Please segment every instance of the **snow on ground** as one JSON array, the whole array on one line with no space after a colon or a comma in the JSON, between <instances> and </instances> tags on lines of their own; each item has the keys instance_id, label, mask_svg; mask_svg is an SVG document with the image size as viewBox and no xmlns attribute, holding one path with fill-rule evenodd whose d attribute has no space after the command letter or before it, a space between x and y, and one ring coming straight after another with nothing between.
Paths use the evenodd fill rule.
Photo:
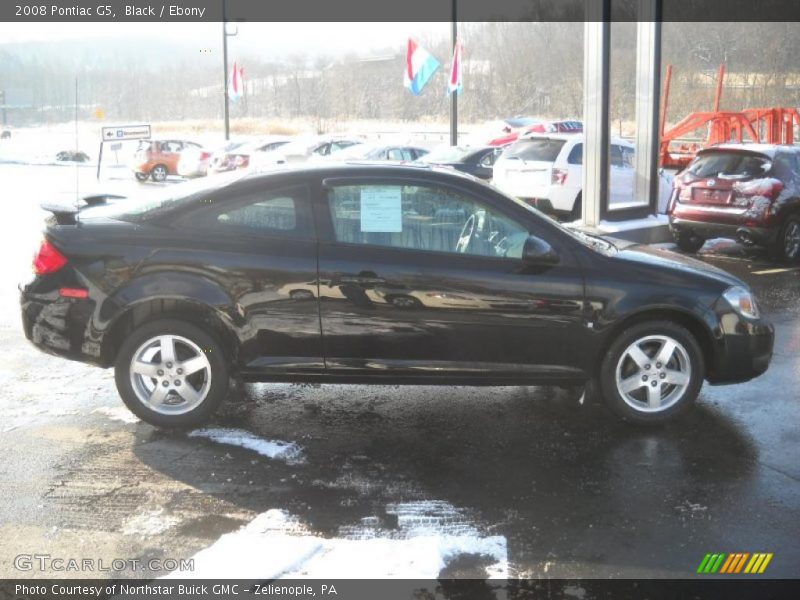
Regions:
<instances>
[{"instance_id":1,"label":"snow on ground","mask_svg":"<svg viewBox=\"0 0 800 600\"><path fill-rule=\"evenodd\" d=\"M466 513L445 500L422 500L388 503L382 513L364 517L358 523L339 526L337 537L327 538L314 533L296 517L281 509L268 510L237 531L224 535L214 544L195 555L193 578L408 578L435 579L453 558L465 555L485 557L492 562L485 569L487 577L504 578L508 576L507 542L505 537L484 535ZM264 439L244 430L225 428L207 428L189 432L189 437L203 437L218 443L243 447L273 459L282 459L295 464L302 460L302 451L296 444Z\"/></svg>"},{"instance_id":2,"label":"snow on ground","mask_svg":"<svg viewBox=\"0 0 800 600\"><path fill-rule=\"evenodd\" d=\"M127 409L127 407L121 405L112 407L108 406L99 407L93 410L91 414L98 414L106 417L112 420L118 421L129 424L134 424L139 422L139 418Z\"/></svg>"},{"instance_id":3,"label":"snow on ground","mask_svg":"<svg viewBox=\"0 0 800 600\"><path fill-rule=\"evenodd\" d=\"M251 450L269 458L283 460L290 464L298 464L304 462L301 448L293 442L288 442L263 439L244 430L229 428L206 428L192 431L188 435L192 437L200 437L209 439L217 443L236 446Z\"/></svg>"},{"instance_id":4,"label":"snow on ground","mask_svg":"<svg viewBox=\"0 0 800 600\"><path fill-rule=\"evenodd\" d=\"M348 531L352 534L359 532L360 537L323 538L310 532L294 517L284 510L273 509L261 514L248 524L237 531L224 535L216 543L194 555L195 570L191 574L191 578L257 578L262 579L293 578L384 578L435 579L451 560L462 555L481 555L493 561L486 569L487 577L504 578L508 576L507 542L504 536L483 536L474 525L464 521L461 513L447 502L435 501L424 503L394 504L387 506L387 512L399 516L399 528L391 535L371 530L370 520L366 518L363 528ZM454 529L452 525L454 514L463 520ZM186 577L187 573L177 573L167 577Z\"/></svg>"}]
</instances>

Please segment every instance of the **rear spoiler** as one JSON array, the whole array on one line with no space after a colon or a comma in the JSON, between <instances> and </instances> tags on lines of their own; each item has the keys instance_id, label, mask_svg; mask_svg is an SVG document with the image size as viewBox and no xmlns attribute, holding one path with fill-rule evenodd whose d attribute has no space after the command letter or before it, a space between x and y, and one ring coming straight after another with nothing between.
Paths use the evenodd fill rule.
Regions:
<instances>
[{"instance_id":1,"label":"rear spoiler","mask_svg":"<svg viewBox=\"0 0 800 600\"><path fill-rule=\"evenodd\" d=\"M72 225L77 223L77 217L79 212L84 208L106 204L108 200L124 199L127 196L109 193L100 193L85 196L81 198L82 204L76 205L53 203L44 203L40 205L42 209L51 212L54 216L58 225Z\"/></svg>"}]
</instances>

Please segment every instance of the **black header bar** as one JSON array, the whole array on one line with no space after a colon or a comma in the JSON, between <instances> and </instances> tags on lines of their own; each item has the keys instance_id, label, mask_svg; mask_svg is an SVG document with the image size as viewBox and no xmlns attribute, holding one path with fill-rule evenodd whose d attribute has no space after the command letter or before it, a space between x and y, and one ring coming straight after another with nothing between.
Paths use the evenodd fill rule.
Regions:
<instances>
[{"instance_id":1,"label":"black header bar","mask_svg":"<svg viewBox=\"0 0 800 600\"><path fill-rule=\"evenodd\" d=\"M192 22L219 22L223 20L223 4L228 21L255 22L331 22L334 30L336 22L447 22L451 20L452 0L153 0L1 0L0 5L0 21L7 22ZM743 22L800 22L800 0L662 0L662 21L683 22ZM603 0L457 0L458 22L513 21L585 21L586 3ZM637 0L612 0L611 20L622 22L638 21Z\"/></svg>"}]
</instances>

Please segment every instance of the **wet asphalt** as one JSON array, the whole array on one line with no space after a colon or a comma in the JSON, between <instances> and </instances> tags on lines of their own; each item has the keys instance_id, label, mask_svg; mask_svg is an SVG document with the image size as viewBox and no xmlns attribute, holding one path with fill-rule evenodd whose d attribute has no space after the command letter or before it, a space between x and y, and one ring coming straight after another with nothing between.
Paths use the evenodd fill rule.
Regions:
<instances>
[{"instance_id":1,"label":"wet asphalt","mask_svg":"<svg viewBox=\"0 0 800 600\"><path fill-rule=\"evenodd\" d=\"M449 507L444 514L429 514L432 533L464 524L486 535L505 538L509 574L525 577L691 577L707 552L773 552L768 571L772 577L798 577L800 565L800 269L771 264L762 252L728 243L710 243L700 257L739 276L751 285L765 314L776 326L775 356L766 375L736 386L703 387L696 409L669 426L642 429L620 423L601 405L579 403L580 390L530 387L481 388L302 385L250 385L228 403L214 425L244 431L259 438L292 442L302 449L302 461L272 459L250 450L154 428L129 417L116 395L111 372L42 355L23 339L12 287L3 283L0 340L4 357L0 381L0 577L88 577L94 573L18 570L13 561L20 554L105 558L189 557L272 508L287 511L318 537L346 537L368 521L372 532L391 537L400 527L394 505L417 502L436 513L436 505ZM451 560L441 573L459 577L482 577L488 558L468 553ZM157 574L124 569L112 576L149 577ZM34 209L19 217L29 227L42 216ZM7 220L1 226L7 248L14 226ZM22 259L15 250L8 260Z\"/></svg>"}]
</instances>

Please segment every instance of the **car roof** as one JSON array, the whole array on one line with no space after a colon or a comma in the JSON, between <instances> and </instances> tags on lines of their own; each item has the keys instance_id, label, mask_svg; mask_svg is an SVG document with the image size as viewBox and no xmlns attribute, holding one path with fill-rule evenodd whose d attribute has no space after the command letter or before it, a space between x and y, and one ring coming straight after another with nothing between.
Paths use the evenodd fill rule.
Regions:
<instances>
[{"instance_id":1,"label":"car roof","mask_svg":"<svg viewBox=\"0 0 800 600\"><path fill-rule=\"evenodd\" d=\"M391 177L396 176L423 177L423 178L477 181L473 176L453 169L415 162L398 163L394 162L362 160L290 163L270 170L261 171L247 175L242 181L278 178L284 175L290 175L297 176L305 173L316 176L338 177L383 176Z\"/></svg>"},{"instance_id":2,"label":"car roof","mask_svg":"<svg viewBox=\"0 0 800 600\"><path fill-rule=\"evenodd\" d=\"M735 151L741 151L757 153L764 155L772 159L779 149L791 152L798 152L800 149L794 146L774 144L752 143L724 143L711 146L698 151L698 154L712 152L716 150Z\"/></svg>"},{"instance_id":3,"label":"car roof","mask_svg":"<svg viewBox=\"0 0 800 600\"><path fill-rule=\"evenodd\" d=\"M520 137L517 141L521 141L535 139L548 139L561 140L566 142L572 140L583 142L585 136L581 133L558 132L548 133L532 132ZM634 144L626 139L615 136L609 138L611 143L633 147L634 147Z\"/></svg>"}]
</instances>

